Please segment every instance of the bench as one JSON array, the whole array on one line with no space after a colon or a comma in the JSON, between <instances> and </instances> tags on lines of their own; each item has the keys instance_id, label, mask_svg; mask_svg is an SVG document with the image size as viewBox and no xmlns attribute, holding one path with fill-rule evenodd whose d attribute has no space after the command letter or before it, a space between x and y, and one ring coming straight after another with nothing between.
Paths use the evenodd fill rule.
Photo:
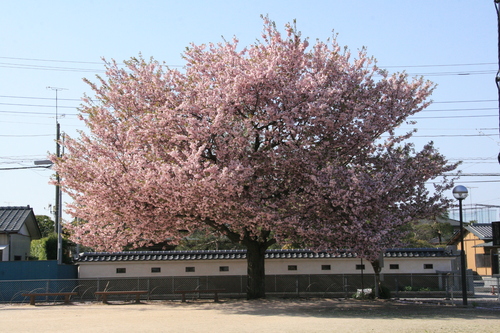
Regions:
<instances>
[{"instance_id":1,"label":"bench","mask_svg":"<svg viewBox=\"0 0 500 333\"><path fill-rule=\"evenodd\" d=\"M95 295L99 298L100 295L103 303L107 303L107 297L111 295L135 295L136 297L136 303L140 303L140 296L148 293L148 291L141 290L138 290L134 291L97 291L96 290Z\"/></svg>"},{"instance_id":2,"label":"bench","mask_svg":"<svg viewBox=\"0 0 500 333\"><path fill-rule=\"evenodd\" d=\"M69 305L70 301L70 296L75 296L79 293L75 292L47 292L45 293L23 293L22 296L26 297L30 297L30 305L35 305L35 301L36 297L41 296L55 296L53 297L60 296L64 296L64 303Z\"/></svg>"},{"instance_id":3,"label":"bench","mask_svg":"<svg viewBox=\"0 0 500 333\"><path fill-rule=\"evenodd\" d=\"M186 302L186 294L205 293L209 294L210 293L214 294L214 302L218 302L219 301L218 294L219 292L223 292L226 290L224 289L206 289L204 290L175 290L174 293L177 294L181 294L182 300L182 302Z\"/></svg>"}]
</instances>

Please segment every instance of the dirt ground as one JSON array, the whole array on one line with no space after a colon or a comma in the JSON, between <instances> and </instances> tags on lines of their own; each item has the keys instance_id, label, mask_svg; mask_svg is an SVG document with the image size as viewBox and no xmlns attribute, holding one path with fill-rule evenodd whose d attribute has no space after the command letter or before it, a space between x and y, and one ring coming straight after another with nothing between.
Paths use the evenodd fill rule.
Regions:
<instances>
[{"instance_id":1,"label":"dirt ground","mask_svg":"<svg viewBox=\"0 0 500 333\"><path fill-rule=\"evenodd\" d=\"M59 303L43 303L32 306L25 304L0 304L0 332L141 332L332 332L500 332L500 303L481 304L472 302L470 308L441 303L393 300L389 301L366 301L335 299L268 299L254 301L238 300L223 300L217 304L208 300L183 302L175 301L154 301L138 304L123 302L113 302L109 304L76 302L70 305Z\"/></svg>"}]
</instances>

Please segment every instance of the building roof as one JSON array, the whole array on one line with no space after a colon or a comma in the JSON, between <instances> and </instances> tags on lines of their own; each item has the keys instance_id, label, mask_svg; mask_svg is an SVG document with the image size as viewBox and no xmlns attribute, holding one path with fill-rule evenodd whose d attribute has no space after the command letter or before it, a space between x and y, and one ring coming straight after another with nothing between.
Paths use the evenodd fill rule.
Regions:
<instances>
[{"instance_id":1,"label":"building roof","mask_svg":"<svg viewBox=\"0 0 500 333\"><path fill-rule=\"evenodd\" d=\"M439 216L436 217L432 219L422 219L417 221L417 223L422 224L431 224L436 222L441 224L448 223L454 227L455 228L459 228L460 226L460 221L459 221L445 217Z\"/></svg>"},{"instance_id":2,"label":"building roof","mask_svg":"<svg viewBox=\"0 0 500 333\"><path fill-rule=\"evenodd\" d=\"M465 227L466 230L472 233L480 239L483 240L492 240L493 238L492 227L491 223L482 223L480 224L471 224Z\"/></svg>"},{"instance_id":3,"label":"building roof","mask_svg":"<svg viewBox=\"0 0 500 333\"><path fill-rule=\"evenodd\" d=\"M25 224L32 239L37 239L41 238L41 233L32 208L28 206L23 206L19 207L0 207L0 233L19 233Z\"/></svg>"},{"instance_id":4,"label":"building roof","mask_svg":"<svg viewBox=\"0 0 500 333\"><path fill-rule=\"evenodd\" d=\"M76 261L81 262L103 262L126 261L166 261L187 260L246 259L246 250L221 250L217 251L213 250L207 251L139 251L117 252L91 252L81 253ZM310 250L266 250L265 259L291 259L289 258L304 259L339 258L357 258L356 253L348 252L314 252ZM453 256L452 253L443 249L436 249L420 248L418 249L387 249L384 255L386 257L446 257Z\"/></svg>"},{"instance_id":5,"label":"building roof","mask_svg":"<svg viewBox=\"0 0 500 333\"><path fill-rule=\"evenodd\" d=\"M482 240L486 243L478 244L473 247L496 247L493 244L493 229L491 223L474 223L464 227L465 236L467 233L471 233L476 236L480 240ZM448 243L448 245L458 244L461 239L460 235L460 231L457 231L452 238Z\"/></svg>"}]
</instances>

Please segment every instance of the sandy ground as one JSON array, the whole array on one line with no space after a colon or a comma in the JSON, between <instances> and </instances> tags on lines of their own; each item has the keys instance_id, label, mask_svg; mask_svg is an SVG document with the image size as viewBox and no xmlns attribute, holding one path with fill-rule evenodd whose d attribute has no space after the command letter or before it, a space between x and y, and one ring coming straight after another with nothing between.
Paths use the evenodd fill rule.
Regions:
<instances>
[{"instance_id":1,"label":"sandy ground","mask_svg":"<svg viewBox=\"0 0 500 333\"><path fill-rule=\"evenodd\" d=\"M268 299L255 301L237 300L222 300L219 304L208 301L194 301L183 303L177 301L153 302L138 304L122 302L112 302L108 305L97 303L75 303L68 305L57 303L39 304L32 306L25 304L0 304L0 332L7 332L157 332L349 332L479 332L483 333L500 331L500 303L484 307L479 304L469 307L398 301L366 301L331 299Z\"/></svg>"}]
</instances>

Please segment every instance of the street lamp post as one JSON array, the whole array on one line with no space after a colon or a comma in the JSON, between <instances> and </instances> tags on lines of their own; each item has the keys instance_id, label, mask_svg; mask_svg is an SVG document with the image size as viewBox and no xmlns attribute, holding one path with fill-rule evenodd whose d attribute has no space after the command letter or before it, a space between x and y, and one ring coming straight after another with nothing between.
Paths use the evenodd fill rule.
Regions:
<instances>
[{"instance_id":1,"label":"street lamp post","mask_svg":"<svg viewBox=\"0 0 500 333\"><path fill-rule=\"evenodd\" d=\"M462 291L463 305L465 306L468 304L467 299L467 290L466 267L465 253L464 242L464 234L463 221L462 202L468 195L468 191L466 187L462 185L457 185L453 190L453 195L459 202L460 231L461 245L460 260L461 258L461 271Z\"/></svg>"}]
</instances>

